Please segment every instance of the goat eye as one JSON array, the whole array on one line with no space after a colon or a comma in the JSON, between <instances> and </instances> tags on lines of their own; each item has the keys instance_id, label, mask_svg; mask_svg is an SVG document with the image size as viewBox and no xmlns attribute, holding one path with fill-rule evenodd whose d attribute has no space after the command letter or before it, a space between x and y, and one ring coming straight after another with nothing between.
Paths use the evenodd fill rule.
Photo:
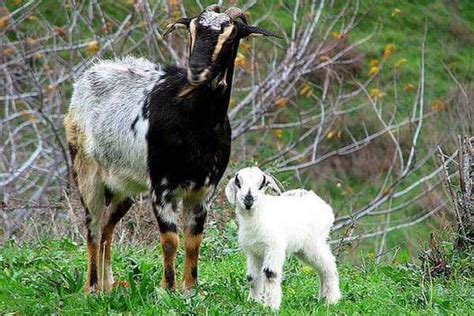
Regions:
<instances>
[{"instance_id":1,"label":"goat eye","mask_svg":"<svg viewBox=\"0 0 474 316\"><path fill-rule=\"evenodd\" d=\"M266 179L264 176L261 185L260 183L259 190L260 190L264 188L266 184Z\"/></svg>"},{"instance_id":2,"label":"goat eye","mask_svg":"<svg viewBox=\"0 0 474 316\"><path fill-rule=\"evenodd\" d=\"M236 175L235 180L235 184L240 190L241 186L240 181Z\"/></svg>"}]
</instances>

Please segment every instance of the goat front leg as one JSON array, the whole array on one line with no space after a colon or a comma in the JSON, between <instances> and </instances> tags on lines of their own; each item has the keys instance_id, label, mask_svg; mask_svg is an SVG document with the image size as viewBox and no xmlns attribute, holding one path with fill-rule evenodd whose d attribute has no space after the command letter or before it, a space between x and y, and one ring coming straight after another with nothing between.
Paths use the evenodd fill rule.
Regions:
<instances>
[{"instance_id":1,"label":"goat front leg","mask_svg":"<svg viewBox=\"0 0 474 316\"><path fill-rule=\"evenodd\" d=\"M163 265L163 269L161 285L162 288L171 289L176 289L175 276L175 258L179 243L179 237L177 233L177 211L173 206L170 196L166 197L164 196L159 200L157 200L157 194L155 191L153 198L153 210L158 223L160 235L160 242L162 247Z\"/></svg>"},{"instance_id":2,"label":"goat front leg","mask_svg":"<svg viewBox=\"0 0 474 316\"><path fill-rule=\"evenodd\" d=\"M247 253L247 271L246 276L247 280L250 284L249 300L253 300L257 302L261 302L262 298L262 272L261 274L262 268L262 258L259 257L251 253Z\"/></svg>"},{"instance_id":3,"label":"goat front leg","mask_svg":"<svg viewBox=\"0 0 474 316\"><path fill-rule=\"evenodd\" d=\"M202 235L207 214L207 207L203 205L192 206L185 202L185 240L184 244L185 248L185 256L183 280L183 287L187 290L192 288L196 285L198 272L198 263L200 246L202 239Z\"/></svg>"},{"instance_id":4,"label":"goat front leg","mask_svg":"<svg viewBox=\"0 0 474 316\"><path fill-rule=\"evenodd\" d=\"M264 305L269 307L274 310L278 310L280 306L281 302L282 293L281 288L281 283L283 268L285 257L285 253L284 249L278 248L269 249L264 258L261 273L263 280L263 301Z\"/></svg>"}]
</instances>

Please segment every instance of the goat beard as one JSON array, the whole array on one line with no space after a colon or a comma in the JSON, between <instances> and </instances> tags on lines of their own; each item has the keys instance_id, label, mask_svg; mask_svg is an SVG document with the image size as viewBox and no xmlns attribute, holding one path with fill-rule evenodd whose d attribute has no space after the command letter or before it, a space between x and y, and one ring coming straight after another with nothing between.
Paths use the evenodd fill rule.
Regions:
<instances>
[{"instance_id":1,"label":"goat beard","mask_svg":"<svg viewBox=\"0 0 474 316\"><path fill-rule=\"evenodd\" d=\"M222 88L220 87L227 88L227 69L221 73L216 76L211 82L211 87L214 89L220 88Z\"/></svg>"}]
</instances>

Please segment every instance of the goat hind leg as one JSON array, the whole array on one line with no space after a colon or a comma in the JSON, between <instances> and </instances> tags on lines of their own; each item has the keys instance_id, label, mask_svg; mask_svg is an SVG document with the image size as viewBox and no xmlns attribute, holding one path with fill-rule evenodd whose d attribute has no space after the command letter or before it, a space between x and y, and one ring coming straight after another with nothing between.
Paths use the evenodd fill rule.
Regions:
<instances>
[{"instance_id":1,"label":"goat hind leg","mask_svg":"<svg viewBox=\"0 0 474 316\"><path fill-rule=\"evenodd\" d=\"M99 241L101 234L101 221L104 204L103 186L98 181L92 185L87 187L83 186L81 191L81 185L82 181L79 174L78 178L81 200L85 210L86 215L87 241L87 250L88 254L87 263L87 270L86 283L84 289L86 293L101 291L102 285L100 282L101 278L101 272L99 268ZM91 188L88 191L87 188Z\"/></svg>"},{"instance_id":2,"label":"goat hind leg","mask_svg":"<svg viewBox=\"0 0 474 316\"><path fill-rule=\"evenodd\" d=\"M113 233L116 225L121 219L126 214L133 204L132 199L128 198L119 202L113 201L110 205L110 210L108 219L102 229L101 242L100 240L99 263L99 268L101 276L100 285L101 283L103 291L110 291L115 284L111 267L111 245L113 237ZM127 282L119 282L116 284L122 284L127 286Z\"/></svg>"},{"instance_id":3,"label":"goat hind leg","mask_svg":"<svg viewBox=\"0 0 474 316\"><path fill-rule=\"evenodd\" d=\"M320 298L324 298L331 304L336 303L341 297L339 286L339 281L335 259L335 258L330 249L329 245L326 242L322 241L314 244L306 250L304 255L305 261L312 265L317 270L320 277Z\"/></svg>"}]
</instances>

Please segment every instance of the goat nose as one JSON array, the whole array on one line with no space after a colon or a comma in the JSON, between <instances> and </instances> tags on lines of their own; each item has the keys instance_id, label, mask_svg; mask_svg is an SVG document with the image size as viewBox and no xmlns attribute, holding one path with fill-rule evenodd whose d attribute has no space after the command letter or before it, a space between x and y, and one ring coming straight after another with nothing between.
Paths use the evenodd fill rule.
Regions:
<instances>
[{"instance_id":1,"label":"goat nose","mask_svg":"<svg viewBox=\"0 0 474 316\"><path fill-rule=\"evenodd\" d=\"M244 204L248 210L251 207L254 201L254 200L253 196L252 196L248 194L244 197Z\"/></svg>"}]
</instances>

